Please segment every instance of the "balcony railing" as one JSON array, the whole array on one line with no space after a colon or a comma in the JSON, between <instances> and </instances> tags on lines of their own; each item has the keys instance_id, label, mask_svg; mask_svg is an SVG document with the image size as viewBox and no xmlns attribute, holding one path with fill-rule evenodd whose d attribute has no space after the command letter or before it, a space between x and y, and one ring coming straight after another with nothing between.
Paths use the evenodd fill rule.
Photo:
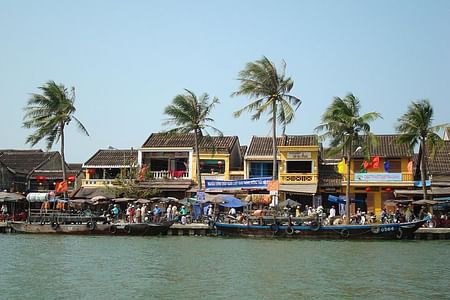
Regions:
<instances>
[{"instance_id":1,"label":"balcony railing","mask_svg":"<svg viewBox=\"0 0 450 300\"><path fill-rule=\"evenodd\" d=\"M291 183L300 184L304 183L306 184L317 183L318 181L318 174L314 173L281 173L280 176L280 182L283 183Z\"/></svg>"},{"instance_id":2,"label":"balcony railing","mask_svg":"<svg viewBox=\"0 0 450 300\"><path fill-rule=\"evenodd\" d=\"M112 186L116 184L118 180L116 179L83 179L82 182L82 186ZM124 182L128 182L131 180L129 179L125 179Z\"/></svg>"},{"instance_id":3,"label":"balcony railing","mask_svg":"<svg viewBox=\"0 0 450 300\"><path fill-rule=\"evenodd\" d=\"M151 178L154 179L160 180L163 179L190 179L188 171L180 171L176 170L178 171L149 171L151 175Z\"/></svg>"}]
</instances>

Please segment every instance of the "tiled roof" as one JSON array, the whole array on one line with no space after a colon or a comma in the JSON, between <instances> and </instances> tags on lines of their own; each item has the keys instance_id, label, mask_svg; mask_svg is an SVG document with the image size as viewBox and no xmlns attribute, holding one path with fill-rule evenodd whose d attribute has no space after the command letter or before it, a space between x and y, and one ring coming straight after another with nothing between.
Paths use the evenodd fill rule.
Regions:
<instances>
[{"instance_id":1,"label":"tiled roof","mask_svg":"<svg viewBox=\"0 0 450 300\"><path fill-rule=\"evenodd\" d=\"M138 151L129 149L125 150L103 150L101 149L96 152L88 161L84 163L83 167L100 167L102 166L129 167L131 163L136 163L137 159Z\"/></svg>"},{"instance_id":2,"label":"tiled roof","mask_svg":"<svg viewBox=\"0 0 450 300\"><path fill-rule=\"evenodd\" d=\"M263 137L253 136L250 143L246 156L272 156L272 137ZM277 146L319 146L317 135L300 135L296 136L294 135L289 135L287 136L277 137Z\"/></svg>"},{"instance_id":3,"label":"tiled roof","mask_svg":"<svg viewBox=\"0 0 450 300\"><path fill-rule=\"evenodd\" d=\"M446 127L444 131L444 137L442 137L446 140L450 140L450 127Z\"/></svg>"},{"instance_id":4,"label":"tiled roof","mask_svg":"<svg viewBox=\"0 0 450 300\"><path fill-rule=\"evenodd\" d=\"M83 164L81 163L68 163L68 167L72 170L79 171L83 170L82 169Z\"/></svg>"},{"instance_id":5,"label":"tiled roof","mask_svg":"<svg viewBox=\"0 0 450 300\"><path fill-rule=\"evenodd\" d=\"M407 144L401 144L396 141L397 135L375 135L378 141L377 145L371 144L370 147L370 156L379 156L383 158L394 158L409 157L413 157L414 154ZM364 158L364 153L359 152L355 154L355 157L360 158Z\"/></svg>"},{"instance_id":6,"label":"tiled roof","mask_svg":"<svg viewBox=\"0 0 450 300\"><path fill-rule=\"evenodd\" d=\"M15 171L23 173L28 173L43 163L48 159L59 152L44 152L41 150L0 150L0 160L5 165Z\"/></svg>"},{"instance_id":7,"label":"tiled roof","mask_svg":"<svg viewBox=\"0 0 450 300\"><path fill-rule=\"evenodd\" d=\"M177 134L171 135L160 133L152 133L143 145L142 148L159 148L164 147L164 148L191 147L193 148L195 143L194 140L194 134ZM218 152L224 152L230 153L233 146L237 142L238 138L237 136L215 136L207 137L205 136L200 139L199 144L201 151L210 151L213 149Z\"/></svg>"},{"instance_id":8,"label":"tiled roof","mask_svg":"<svg viewBox=\"0 0 450 300\"><path fill-rule=\"evenodd\" d=\"M435 158L431 158L429 154L428 156L428 171L433 175L450 175L450 141L444 141L444 143L442 147L437 151L434 157Z\"/></svg>"},{"instance_id":9,"label":"tiled roof","mask_svg":"<svg viewBox=\"0 0 450 300\"><path fill-rule=\"evenodd\" d=\"M249 146L243 145L239 147L241 148L240 149L241 157L244 157L246 154L248 147Z\"/></svg>"}]
</instances>

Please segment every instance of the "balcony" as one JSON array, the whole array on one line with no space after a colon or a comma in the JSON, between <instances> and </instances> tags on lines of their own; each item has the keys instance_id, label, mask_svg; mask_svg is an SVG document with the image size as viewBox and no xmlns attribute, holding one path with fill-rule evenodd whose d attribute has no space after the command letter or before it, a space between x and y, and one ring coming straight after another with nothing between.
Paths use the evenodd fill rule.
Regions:
<instances>
[{"instance_id":1,"label":"balcony","mask_svg":"<svg viewBox=\"0 0 450 300\"><path fill-rule=\"evenodd\" d=\"M92 187L97 186L95 187L104 186L112 186L117 184L118 180L119 179L83 179L82 182L82 186L90 186ZM124 182L128 182L131 180L129 179L125 179Z\"/></svg>"},{"instance_id":2,"label":"balcony","mask_svg":"<svg viewBox=\"0 0 450 300\"><path fill-rule=\"evenodd\" d=\"M170 179L190 179L188 171L180 171L176 170L178 171L149 171L150 175L150 178L157 180Z\"/></svg>"},{"instance_id":3,"label":"balcony","mask_svg":"<svg viewBox=\"0 0 450 300\"><path fill-rule=\"evenodd\" d=\"M281 173L280 176L280 183L287 184L317 184L318 180L318 174L316 173Z\"/></svg>"}]
</instances>

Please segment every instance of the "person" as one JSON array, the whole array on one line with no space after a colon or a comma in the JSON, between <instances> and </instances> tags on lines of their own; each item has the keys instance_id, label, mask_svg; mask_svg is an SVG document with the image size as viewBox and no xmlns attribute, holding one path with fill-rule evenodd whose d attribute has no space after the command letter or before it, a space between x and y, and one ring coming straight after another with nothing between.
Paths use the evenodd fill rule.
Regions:
<instances>
[{"instance_id":1,"label":"person","mask_svg":"<svg viewBox=\"0 0 450 300\"><path fill-rule=\"evenodd\" d=\"M157 204L156 204L153 210L153 221L154 223L158 223L160 222L161 210Z\"/></svg>"},{"instance_id":2,"label":"person","mask_svg":"<svg viewBox=\"0 0 450 300\"><path fill-rule=\"evenodd\" d=\"M178 212L177 207L178 206L174 205L172 207L172 215L171 213L172 217L172 220L176 220L178 216Z\"/></svg>"},{"instance_id":3,"label":"person","mask_svg":"<svg viewBox=\"0 0 450 300\"><path fill-rule=\"evenodd\" d=\"M385 206L382 210L381 215L381 221L382 223L386 223L388 214L387 213Z\"/></svg>"},{"instance_id":4,"label":"person","mask_svg":"<svg viewBox=\"0 0 450 300\"><path fill-rule=\"evenodd\" d=\"M212 204L209 204L207 213L208 217L212 218L213 216L213 208Z\"/></svg>"},{"instance_id":5,"label":"person","mask_svg":"<svg viewBox=\"0 0 450 300\"><path fill-rule=\"evenodd\" d=\"M6 204L3 204L1 207L1 211L3 218L4 220L6 216L7 218L8 213L8 209Z\"/></svg>"},{"instance_id":6,"label":"person","mask_svg":"<svg viewBox=\"0 0 450 300\"><path fill-rule=\"evenodd\" d=\"M421 208L419 212L419 219L422 220L424 219L427 213L425 206L421 206Z\"/></svg>"},{"instance_id":7,"label":"person","mask_svg":"<svg viewBox=\"0 0 450 300\"><path fill-rule=\"evenodd\" d=\"M401 215L400 210L397 206L394 217L395 219L395 223L401 223L401 218L402 216Z\"/></svg>"},{"instance_id":8,"label":"person","mask_svg":"<svg viewBox=\"0 0 450 300\"><path fill-rule=\"evenodd\" d=\"M114 222L117 222L118 220L120 210L117 204L114 204L114 206L111 211L114 219Z\"/></svg>"},{"instance_id":9,"label":"person","mask_svg":"<svg viewBox=\"0 0 450 300\"><path fill-rule=\"evenodd\" d=\"M405 211L405 216L406 222L411 222L413 218L413 213L411 209L410 205L408 205Z\"/></svg>"},{"instance_id":10,"label":"person","mask_svg":"<svg viewBox=\"0 0 450 300\"><path fill-rule=\"evenodd\" d=\"M173 220L172 219L172 206L173 205L169 204L166 210L166 219L169 221Z\"/></svg>"},{"instance_id":11,"label":"person","mask_svg":"<svg viewBox=\"0 0 450 300\"><path fill-rule=\"evenodd\" d=\"M297 218L301 216L301 208L299 204L296 208L295 213L295 217L297 217Z\"/></svg>"},{"instance_id":12,"label":"person","mask_svg":"<svg viewBox=\"0 0 450 300\"><path fill-rule=\"evenodd\" d=\"M129 213L129 221L130 223L134 223L135 219L134 220L136 211L135 209L135 206L133 205L131 205Z\"/></svg>"},{"instance_id":13,"label":"person","mask_svg":"<svg viewBox=\"0 0 450 300\"><path fill-rule=\"evenodd\" d=\"M143 222L144 222L148 220L147 213L148 212L147 209L147 204L143 204L143 206L141 208L141 218Z\"/></svg>"},{"instance_id":14,"label":"person","mask_svg":"<svg viewBox=\"0 0 450 300\"><path fill-rule=\"evenodd\" d=\"M186 225L187 223L187 216L188 212L185 206L183 205L180 210L179 214L181 215L181 223L182 225Z\"/></svg>"},{"instance_id":15,"label":"person","mask_svg":"<svg viewBox=\"0 0 450 300\"><path fill-rule=\"evenodd\" d=\"M141 209L139 205L137 205L135 212L135 222L137 223L141 223L142 220Z\"/></svg>"},{"instance_id":16,"label":"person","mask_svg":"<svg viewBox=\"0 0 450 300\"><path fill-rule=\"evenodd\" d=\"M229 211L229 215L233 216L231 217L236 217L236 211L234 207L231 207Z\"/></svg>"},{"instance_id":17,"label":"person","mask_svg":"<svg viewBox=\"0 0 450 300\"><path fill-rule=\"evenodd\" d=\"M50 209L50 204L48 200L44 200L46 201L42 202L41 207L41 211L40 209L41 214L43 213L47 214L49 207Z\"/></svg>"},{"instance_id":18,"label":"person","mask_svg":"<svg viewBox=\"0 0 450 300\"><path fill-rule=\"evenodd\" d=\"M330 219L335 217L336 215L336 210L334 205L332 205L332 208L331 206L329 217Z\"/></svg>"}]
</instances>

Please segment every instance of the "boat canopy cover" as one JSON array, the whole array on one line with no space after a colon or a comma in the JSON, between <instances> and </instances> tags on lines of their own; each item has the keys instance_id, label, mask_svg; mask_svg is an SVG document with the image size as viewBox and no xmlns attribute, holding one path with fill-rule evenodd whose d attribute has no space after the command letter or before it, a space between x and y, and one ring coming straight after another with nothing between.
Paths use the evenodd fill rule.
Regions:
<instances>
[{"instance_id":1,"label":"boat canopy cover","mask_svg":"<svg viewBox=\"0 0 450 300\"><path fill-rule=\"evenodd\" d=\"M49 194L47 193L29 193L26 198L28 202L41 202L48 201L49 199Z\"/></svg>"}]
</instances>

